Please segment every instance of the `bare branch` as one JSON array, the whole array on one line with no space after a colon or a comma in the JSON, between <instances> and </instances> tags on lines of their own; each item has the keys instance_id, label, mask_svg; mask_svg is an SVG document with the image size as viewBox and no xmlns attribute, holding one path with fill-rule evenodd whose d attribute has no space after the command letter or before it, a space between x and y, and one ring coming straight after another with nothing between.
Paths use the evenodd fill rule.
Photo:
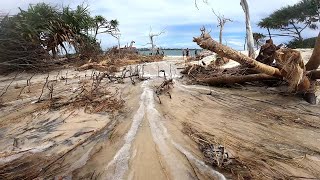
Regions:
<instances>
[{"instance_id":1,"label":"bare branch","mask_svg":"<svg viewBox=\"0 0 320 180\"><path fill-rule=\"evenodd\" d=\"M161 32L157 33L152 33L152 27L150 27L149 37L150 41L151 42L147 44L151 44L152 55L154 53L154 49L156 46L154 43L154 37L157 37L166 32L165 31L166 28L164 28Z\"/></svg>"},{"instance_id":2,"label":"bare branch","mask_svg":"<svg viewBox=\"0 0 320 180\"><path fill-rule=\"evenodd\" d=\"M218 27L220 27L219 39L219 43L223 44L222 43L222 35L224 27L224 25L228 22L233 22L231 19L223 17L225 16L223 14L222 16L219 12L218 14L214 11L213 7L212 10L213 14L217 17L218 25Z\"/></svg>"},{"instance_id":3,"label":"bare branch","mask_svg":"<svg viewBox=\"0 0 320 180\"><path fill-rule=\"evenodd\" d=\"M7 86L4 90L4 92L2 92L2 94L0 96L1 97L5 94L10 86L14 81L16 78L20 73L19 72L17 73L16 74L12 80Z\"/></svg>"},{"instance_id":4,"label":"bare branch","mask_svg":"<svg viewBox=\"0 0 320 180\"><path fill-rule=\"evenodd\" d=\"M195 7L199 10L197 2L197 0L195 0L194 3L195 3ZM209 4L208 0L202 0L203 2L204 3L208 5Z\"/></svg>"}]
</instances>

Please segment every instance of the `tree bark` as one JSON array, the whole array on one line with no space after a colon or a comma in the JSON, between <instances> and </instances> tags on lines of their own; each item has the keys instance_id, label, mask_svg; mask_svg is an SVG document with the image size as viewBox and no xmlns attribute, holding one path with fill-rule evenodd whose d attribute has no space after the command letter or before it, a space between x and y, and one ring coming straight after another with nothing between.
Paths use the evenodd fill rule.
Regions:
<instances>
[{"instance_id":1,"label":"tree bark","mask_svg":"<svg viewBox=\"0 0 320 180\"><path fill-rule=\"evenodd\" d=\"M200 83L203 83L209 85L215 86L216 85L230 84L241 83L257 81L270 80L281 80L281 79L276 77L260 73L260 74L239 75L225 75L217 77L205 78L196 80ZM320 71L311 71L307 73L306 76L313 80L320 79Z\"/></svg>"},{"instance_id":2,"label":"tree bark","mask_svg":"<svg viewBox=\"0 0 320 180\"><path fill-rule=\"evenodd\" d=\"M301 35L301 31L298 30L298 29L295 25L293 21L290 22L290 23L293 27L295 30L298 37L299 41L303 41L303 39Z\"/></svg>"},{"instance_id":3,"label":"tree bark","mask_svg":"<svg viewBox=\"0 0 320 180\"><path fill-rule=\"evenodd\" d=\"M229 84L242 83L255 81L270 80L275 80L279 79L277 78L276 77L264 74L253 74L249 75L243 75L239 76L227 75L216 77L201 79L198 80L199 83L202 83L214 86L215 85Z\"/></svg>"},{"instance_id":4,"label":"tree bark","mask_svg":"<svg viewBox=\"0 0 320 180\"><path fill-rule=\"evenodd\" d=\"M271 35L270 30L268 27L267 29L269 37L269 39L272 39Z\"/></svg>"},{"instance_id":5,"label":"tree bark","mask_svg":"<svg viewBox=\"0 0 320 180\"><path fill-rule=\"evenodd\" d=\"M319 33L312 55L310 59L306 65L306 69L307 71L311 70L315 70L318 69L318 68L320 64L320 33Z\"/></svg>"},{"instance_id":6,"label":"tree bark","mask_svg":"<svg viewBox=\"0 0 320 180\"><path fill-rule=\"evenodd\" d=\"M218 54L219 56L228 58L238 62L243 65L244 65L249 68L252 68L257 71L269 75L279 77L281 76L279 69L269 66L259 62L254 59L247 56L243 54L217 42L213 40L209 34L205 33L204 33L199 37L194 39L193 41L197 43L198 45L204 49L206 49L214 52Z\"/></svg>"},{"instance_id":7,"label":"tree bark","mask_svg":"<svg viewBox=\"0 0 320 180\"><path fill-rule=\"evenodd\" d=\"M98 33L99 27L100 26L96 25L95 34L94 33L94 38L95 40Z\"/></svg>"},{"instance_id":8,"label":"tree bark","mask_svg":"<svg viewBox=\"0 0 320 180\"><path fill-rule=\"evenodd\" d=\"M150 36L151 49L152 55L156 54L154 52L155 47L153 39L153 36Z\"/></svg>"},{"instance_id":9,"label":"tree bark","mask_svg":"<svg viewBox=\"0 0 320 180\"><path fill-rule=\"evenodd\" d=\"M222 40L223 30L223 26L220 25L220 29L219 38L219 43L222 44Z\"/></svg>"},{"instance_id":10,"label":"tree bark","mask_svg":"<svg viewBox=\"0 0 320 180\"><path fill-rule=\"evenodd\" d=\"M311 80L315 80L320 79L320 71L314 70L307 72L306 76L310 78Z\"/></svg>"},{"instance_id":11,"label":"tree bark","mask_svg":"<svg viewBox=\"0 0 320 180\"><path fill-rule=\"evenodd\" d=\"M242 7L245 14L246 24L246 30L247 44L249 52L249 57L254 58L255 58L254 43L253 35L251 25L250 18L249 7L247 1L248 0L241 0L240 4Z\"/></svg>"}]
</instances>

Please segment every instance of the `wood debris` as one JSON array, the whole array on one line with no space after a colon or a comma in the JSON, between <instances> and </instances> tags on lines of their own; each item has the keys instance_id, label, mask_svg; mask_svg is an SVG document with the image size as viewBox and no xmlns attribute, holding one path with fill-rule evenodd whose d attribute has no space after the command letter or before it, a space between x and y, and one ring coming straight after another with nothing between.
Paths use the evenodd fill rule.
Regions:
<instances>
[{"instance_id":1,"label":"wood debris","mask_svg":"<svg viewBox=\"0 0 320 180\"><path fill-rule=\"evenodd\" d=\"M319 73L315 71L311 72L306 71L300 52L289 48L281 48L273 44L272 39L268 40L265 45L262 46L258 56L254 59L232 49L213 40L209 34L205 32L205 29L201 29L202 33L200 37L194 38L194 41L201 47L216 53L219 57L233 60L241 64L237 68L225 69L213 66L209 66L193 65L186 68L181 73L186 74L190 77L194 83L212 85L236 84L237 83L273 81L275 85L280 83L277 83L285 80L288 88L288 92L304 94L314 93L315 89L314 82L317 78ZM306 98L308 102L315 103L314 98L313 100Z\"/></svg>"}]
</instances>

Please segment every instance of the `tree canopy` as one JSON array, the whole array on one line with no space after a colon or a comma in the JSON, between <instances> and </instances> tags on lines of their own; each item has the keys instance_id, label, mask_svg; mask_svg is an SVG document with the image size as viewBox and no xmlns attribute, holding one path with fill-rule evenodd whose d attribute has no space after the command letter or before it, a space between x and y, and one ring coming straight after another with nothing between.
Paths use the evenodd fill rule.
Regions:
<instances>
[{"instance_id":1,"label":"tree canopy","mask_svg":"<svg viewBox=\"0 0 320 180\"><path fill-rule=\"evenodd\" d=\"M299 40L303 40L301 33L305 28L318 29L317 22L319 22L320 4L320 0L302 0L296 4L289 6L287 6L275 11L267 17L261 20L258 24L259 27L263 28L279 30L283 32L279 34L272 34L275 36L287 36L295 38Z\"/></svg>"}]
</instances>

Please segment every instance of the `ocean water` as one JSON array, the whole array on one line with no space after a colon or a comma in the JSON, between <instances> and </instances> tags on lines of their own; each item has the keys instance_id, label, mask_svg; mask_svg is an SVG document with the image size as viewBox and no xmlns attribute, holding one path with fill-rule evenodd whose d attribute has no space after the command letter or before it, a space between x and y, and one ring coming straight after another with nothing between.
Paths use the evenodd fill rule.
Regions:
<instances>
[{"instance_id":1,"label":"ocean water","mask_svg":"<svg viewBox=\"0 0 320 180\"><path fill-rule=\"evenodd\" d=\"M180 56L184 55L182 53L182 49L180 50L163 50L166 57L167 56ZM139 54L146 55L148 55L152 52L149 50L139 50L139 52L138 50ZM190 56L195 56L195 50L189 50L190 52ZM198 55L201 51L202 50L198 50ZM161 54L161 51L160 52Z\"/></svg>"}]
</instances>

